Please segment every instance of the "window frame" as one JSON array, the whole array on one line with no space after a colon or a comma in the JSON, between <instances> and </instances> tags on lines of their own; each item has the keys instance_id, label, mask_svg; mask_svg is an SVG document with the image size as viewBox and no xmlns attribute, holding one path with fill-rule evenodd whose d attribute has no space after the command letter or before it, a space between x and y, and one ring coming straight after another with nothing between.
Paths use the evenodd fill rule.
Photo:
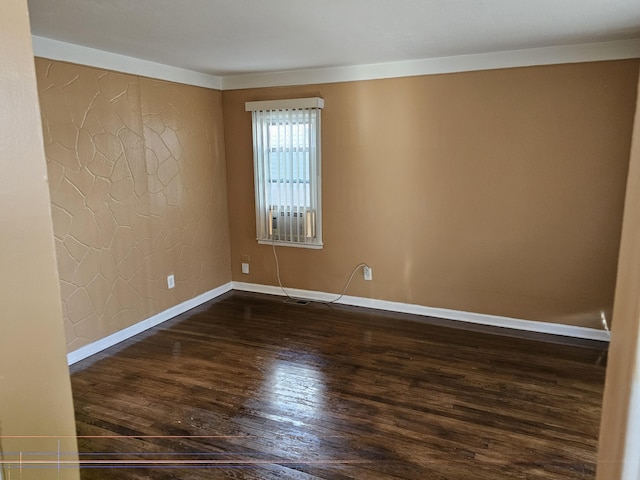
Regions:
<instances>
[{"instance_id":1,"label":"window frame","mask_svg":"<svg viewBox=\"0 0 640 480\"><path fill-rule=\"evenodd\" d=\"M249 102L245 103L245 111L252 112L255 211L256 215L256 240L260 244L317 249L323 248L322 224L321 114L325 101L319 97L309 98ZM272 143L274 126L279 142L281 137L286 137L287 142L283 141L276 145ZM300 143L300 131L297 127L302 123L309 124L304 129L304 142ZM277 175L273 175L274 160L278 162ZM308 186L300 189L300 182L308 179ZM280 172L284 161L285 173ZM300 171L302 164L304 173ZM291 141L295 136L296 142Z\"/></svg>"}]
</instances>

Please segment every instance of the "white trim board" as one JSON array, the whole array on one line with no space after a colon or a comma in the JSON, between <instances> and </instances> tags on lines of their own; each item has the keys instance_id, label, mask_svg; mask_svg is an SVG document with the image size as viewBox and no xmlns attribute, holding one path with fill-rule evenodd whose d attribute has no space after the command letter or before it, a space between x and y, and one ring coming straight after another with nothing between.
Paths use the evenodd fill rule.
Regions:
<instances>
[{"instance_id":1,"label":"white trim board","mask_svg":"<svg viewBox=\"0 0 640 480\"><path fill-rule=\"evenodd\" d=\"M630 40L571 45L445 57L376 64L280 72L238 75L222 77L222 90L345 82L451 73L521 67L640 58L640 38Z\"/></svg>"},{"instance_id":2,"label":"white trim board","mask_svg":"<svg viewBox=\"0 0 640 480\"><path fill-rule=\"evenodd\" d=\"M640 58L640 39L570 45L455 56L375 64L290 71L282 71L224 76L218 76L180 68L123 55L33 35L32 39L34 54L40 57L91 66L131 74L220 90L318 84L404 77L520 67Z\"/></svg>"},{"instance_id":3,"label":"white trim board","mask_svg":"<svg viewBox=\"0 0 640 480\"><path fill-rule=\"evenodd\" d=\"M337 303L394 312L411 314L483 325L532 332L609 342L609 336L606 331L591 328L552 323L518 319L507 317L430 307L420 305L350 296L343 296ZM275 286L237 282L232 282L232 290L260 293L283 296L285 295L279 286ZM315 291L286 288L287 292L293 297L324 301L331 301L339 295Z\"/></svg>"},{"instance_id":4,"label":"white trim board","mask_svg":"<svg viewBox=\"0 0 640 480\"><path fill-rule=\"evenodd\" d=\"M55 60L62 61L135 75L213 89L221 90L222 86L221 78L217 76L144 60L137 58L105 51L83 46L32 35L32 43L35 56Z\"/></svg>"},{"instance_id":5,"label":"white trim board","mask_svg":"<svg viewBox=\"0 0 640 480\"><path fill-rule=\"evenodd\" d=\"M95 354L143 332L175 317L206 302L216 298L232 289L232 282L226 284L204 293L194 298L181 303L172 307L149 318L94 342L84 346L67 354L68 365L71 365L90 356Z\"/></svg>"},{"instance_id":6,"label":"white trim board","mask_svg":"<svg viewBox=\"0 0 640 480\"><path fill-rule=\"evenodd\" d=\"M541 333L609 342L609 336L605 330L551 323L517 319L513 318L453 310L352 296L343 296L337 303L374 309L464 322L531 332ZM184 302L97 341L84 346L67 354L68 366L73 364L141 333L232 290L283 296L285 295L279 287L275 286L237 282L230 282ZM287 288L287 292L293 297L324 301L332 301L339 295L316 291Z\"/></svg>"}]
</instances>

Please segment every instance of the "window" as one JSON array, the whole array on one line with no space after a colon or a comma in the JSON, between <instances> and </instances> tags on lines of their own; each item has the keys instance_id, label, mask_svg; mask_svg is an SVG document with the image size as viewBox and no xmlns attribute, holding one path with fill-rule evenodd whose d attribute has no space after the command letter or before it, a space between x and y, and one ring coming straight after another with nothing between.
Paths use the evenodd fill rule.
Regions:
<instances>
[{"instance_id":1,"label":"window","mask_svg":"<svg viewBox=\"0 0 640 480\"><path fill-rule=\"evenodd\" d=\"M259 243L312 248L322 248L321 207L321 157L320 144L321 110L325 104L321 97L272 101L247 102L244 110L252 112L256 219L257 239Z\"/></svg>"}]
</instances>

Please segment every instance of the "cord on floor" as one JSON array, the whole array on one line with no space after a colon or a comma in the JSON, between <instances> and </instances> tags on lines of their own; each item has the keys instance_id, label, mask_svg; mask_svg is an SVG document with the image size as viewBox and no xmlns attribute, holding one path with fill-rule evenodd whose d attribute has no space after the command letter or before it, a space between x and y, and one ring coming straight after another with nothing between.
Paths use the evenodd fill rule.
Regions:
<instances>
[{"instance_id":1,"label":"cord on floor","mask_svg":"<svg viewBox=\"0 0 640 480\"><path fill-rule=\"evenodd\" d=\"M326 304L330 304L335 303L342 299L346 293L355 275L359 269L369 266L365 263L361 263L354 268L344 288L338 297L332 300L328 301L318 300L309 298L299 297L294 297L289 294L286 290L282 283L280 273L279 261L276 250L275 246L275 242L272 242L272 248L274 257L276 265L276 271L278 283L279 286L285 295L287 297L292 300L300 300L317 303Z\"/></svg>"}]
</instances>

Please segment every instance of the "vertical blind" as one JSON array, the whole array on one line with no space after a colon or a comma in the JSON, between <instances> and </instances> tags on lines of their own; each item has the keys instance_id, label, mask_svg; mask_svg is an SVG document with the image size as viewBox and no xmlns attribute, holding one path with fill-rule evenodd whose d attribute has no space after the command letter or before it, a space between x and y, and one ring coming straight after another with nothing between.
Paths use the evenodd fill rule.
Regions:
<instances>
[{"instance_id":1,"label":"vertical blind","mask_svg":"<svg viewBox=\"0 0 640 480\"><path fill-rule=\"evenodd\" d=\"M257 239L261 243L318 248L322 247L321 222L321 187L320 116L323 100L319 98L308 98L261 102L247 102L246 110L252 112L252 120Z\"/></svg>"}]
</instances>

